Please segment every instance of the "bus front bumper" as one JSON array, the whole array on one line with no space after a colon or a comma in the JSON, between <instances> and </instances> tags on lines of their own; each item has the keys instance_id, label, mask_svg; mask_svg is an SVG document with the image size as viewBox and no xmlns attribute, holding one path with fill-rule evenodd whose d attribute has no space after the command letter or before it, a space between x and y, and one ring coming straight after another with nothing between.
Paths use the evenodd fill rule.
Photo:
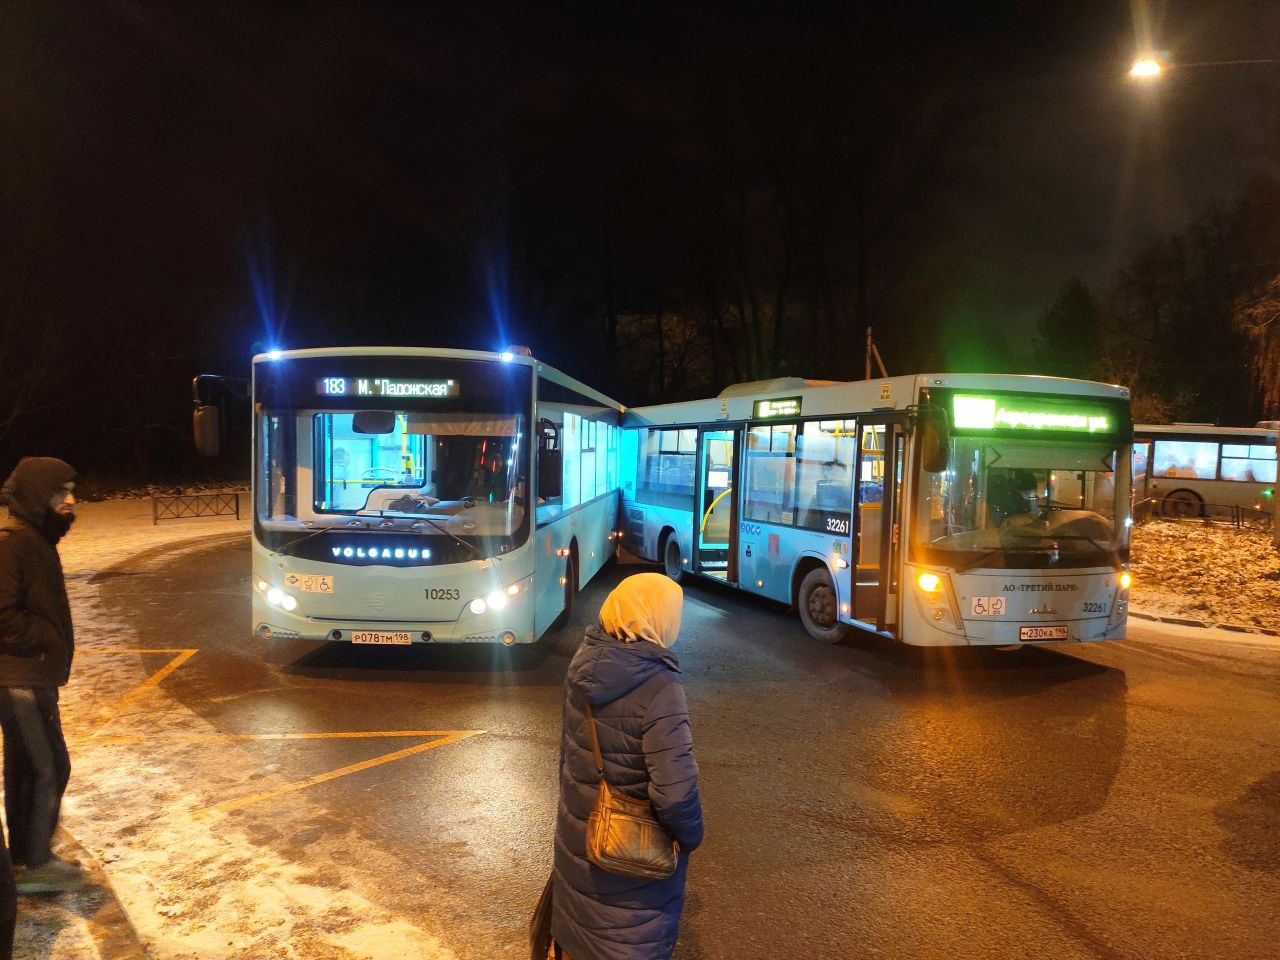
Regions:
<instances>
[{"instance_id":1,"label":"bus front bumper","mask_svg":"<svg viewBox=\"0 0 1280 960\"><path fill-rule=\"evenodd\" d=\"M466 610L459 619L451 621L366 621L311 618L294 614L261 602L255 597L252 622L255 636L262 640L289 639L394 645L403 644L403 634L408 634L409 643L486 643L512 645L533 643L536 639L527 622L527 616L505 616L499 611L489 611L478 616ZM376 639L356 638L356 634L373 635Z\"/></svg>"}]
</instances>

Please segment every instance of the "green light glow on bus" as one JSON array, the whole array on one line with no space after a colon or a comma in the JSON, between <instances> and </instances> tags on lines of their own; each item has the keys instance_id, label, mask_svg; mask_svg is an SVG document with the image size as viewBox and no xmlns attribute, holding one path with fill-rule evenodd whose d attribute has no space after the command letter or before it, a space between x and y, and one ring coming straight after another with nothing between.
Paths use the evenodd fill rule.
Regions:
<instances>
[{"instance_id":1,"label":"green light glow on bus","mask_svg":"<svg viewBox=\"0 0 1280 960\"><path fill-rule=\"evenodd\" d=\"M1111 430L1111 418L1096 408L1082 408L1074 410L1060 405L1049 405L1037 403L1034 398L1000 398L964 395L955 395L953 402L953 422L957 429L991 430L995 428L1038 431L1060 431L1090 433L1107 432Z\"/></svg>"}]
</instances>

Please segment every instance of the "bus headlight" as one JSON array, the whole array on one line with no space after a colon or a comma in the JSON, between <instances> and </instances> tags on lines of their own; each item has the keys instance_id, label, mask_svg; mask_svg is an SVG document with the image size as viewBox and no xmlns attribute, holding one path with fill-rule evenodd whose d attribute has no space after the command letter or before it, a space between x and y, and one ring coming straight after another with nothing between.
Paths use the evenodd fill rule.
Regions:
<instances>
[{"instance_id":1,"label":"bus headlight","mask_svg":"<svg viewBox=\"0 0 1280 960\"><path fill-rule=\"evenodd\" d=\"M297 608L298 602L296 598L291 595L285 594L280 603L281 607L287 612L292 612Z\"/></svg>"},{"instance_id":2,"label":"bus headlight","mask_svg":"<svg viewBox=\"0 0 1280 960\"><path fill-rule=\"evenodd\" d=\"M1131 587L1132 577L1130 571L1122 571L1118 579L1120 590L1127 590Z\"/></svg>"},{"instance_id":3,"label":"bus headlight","mask_svg":"<svg viewBox=\"0 0 1280 960\"><path fill-rule=\"evenodd\" d=\"M509 605L512 599L516 598L529 589L531 585L530 578L525 579L494 590L485 596L476 598L471 601L468 607L472 614L479 616L491 611L498 612L505 610Z\"/></svg>"},{"instance_id":4,"label":"bus headlight","mask_svg":"<svg viewBox=\"0 0 1280 960\"><path fill-rule=\"evenodd\" d=\"M283 591L277 587L268 589L266 598L269 603L275 606L281 605L285 596Z\"/></svg>"},{"instance_id":5,"label":"bus headlight","mask_svg":"<svg viewBox=\"0 0 1280 960\"><path fill-rule=\"evenodd\" d=\"M922 572L917 579L917 584L922 591L929 594L936 594L940 592L942 588L942 583L941 579L937 574L930 572Z\"/></svg>"},{"instance_id":6,"label":"bus headlight","mask_svg":"<svg viewBox=\"0 0 1280 960\"><path fill-rule=\"evenodd\" d=\"M270 583L262 578L258 578L255 583L256 589L260 592L266 593L270 588Z\"/></svg>"}]
</instances>

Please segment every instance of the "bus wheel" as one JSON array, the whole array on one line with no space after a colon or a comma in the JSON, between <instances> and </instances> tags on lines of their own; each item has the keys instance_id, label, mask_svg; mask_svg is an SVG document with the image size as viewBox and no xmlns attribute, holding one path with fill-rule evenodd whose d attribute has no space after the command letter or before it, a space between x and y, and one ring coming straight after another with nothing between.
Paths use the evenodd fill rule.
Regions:
<instances>
[{"instance_id":1,"label":"bus wheel","mask_svg":"<svg viewBox=\"0 0 1280 960\"><path fill-rule=\"evenodd\" d=\"M847 625L838 620L836 593L829 574L825 568L815 568L805 575L800 585L797 604L801 620L806 630L813 639L823 643L837 643L847 635Z\"/></svg>"},{"instance_id":2,"label":"bus wheel","mask_svg":"<svg viewBox=\"0 0 1280 960\"><path fill-rule=\"evenodd\" d=\"M676 583L680 582L684 574L683 560L679 544L674 534L668 537L664 548L663 561L665 574Z\"/></svg>"},{"instance_id":3,"label":"bus wheel","mask_svg":"<svg viewBox=\"0 0 1280 960\"><path fill-rule=\"evenodd\" d=\"M574 604L574 598L576 591L576 574L573 555L566 558L565 571L563 577L564 582L563 591L563 610L553 623L554 627L562 627L568 624L571 617Z\"/></svg>"},{"instance_id":4,"label":"bus wheel","mask_svg":"<svg viewBox=\"0 0 1280 960\"><path fill-rule=\"evenodd\" d=\"M1178 518L1197 516L1202 516L1204 512L1203 500L1195 492L1183 489L1171 492L1162 500L1161 511L1163 516Z\"/></svg>"}]
</instances>

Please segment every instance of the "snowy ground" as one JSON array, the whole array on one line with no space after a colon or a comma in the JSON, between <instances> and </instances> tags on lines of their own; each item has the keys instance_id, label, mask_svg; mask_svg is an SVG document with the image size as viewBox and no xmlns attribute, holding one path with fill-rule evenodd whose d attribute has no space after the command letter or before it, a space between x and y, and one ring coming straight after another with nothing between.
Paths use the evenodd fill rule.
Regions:
<instances>
[{"instance_id":1,"label":"snowy ground","mask_svg":"<svg viewBox=\"0 0 1280 960\"><path fill-rule=\"evenodd\" d=\"M1153 520L1134 529L1132 556L1134 580L1132 607L1142 612L1280 630L1280 553L1273 548L1270 532L1235 529L1227 525Z\"/></svg>"},{"instance_id":2,"label":"snowy ground","mask_svg":"<svg viewBox=\"0 0 1280 960\"><path fill-rule=\"evenodd\" d=\"M416 922L391 914L338 878L317 876L306 864L283 858L244 834L231 819L206 813L229 783L272 784L257 762L231 745L219 745L216 772L193 762L192 739L222 740L203 720L164 693L164 668L183 662L182 611L174 611L173 641L162 652L140 653L132 623L104 621L99 603L101 583L145 573L197 545L248 535L248 519L204 518L152 525L150 500L118 500L81 505L79 521L61 547L78 637L74 676L62 699L65 732L71 748L73 776L64 807L64 826L106 870L119 898L151 957L187 960L276 957L358 958L384 956L389 942L405 960L452 960L453 954ZM15 955L63 960L97 956L73 899L62 903L25 903L19 925L32 932ZM48 926L50 909L69 915L58 937L34 936L37 926ZM142 739L122 749L111 747L112 738ZM140 594L139 605L156 602ZM294 811L304 816L305 800Z\"/></svg>"}]
</instances>

